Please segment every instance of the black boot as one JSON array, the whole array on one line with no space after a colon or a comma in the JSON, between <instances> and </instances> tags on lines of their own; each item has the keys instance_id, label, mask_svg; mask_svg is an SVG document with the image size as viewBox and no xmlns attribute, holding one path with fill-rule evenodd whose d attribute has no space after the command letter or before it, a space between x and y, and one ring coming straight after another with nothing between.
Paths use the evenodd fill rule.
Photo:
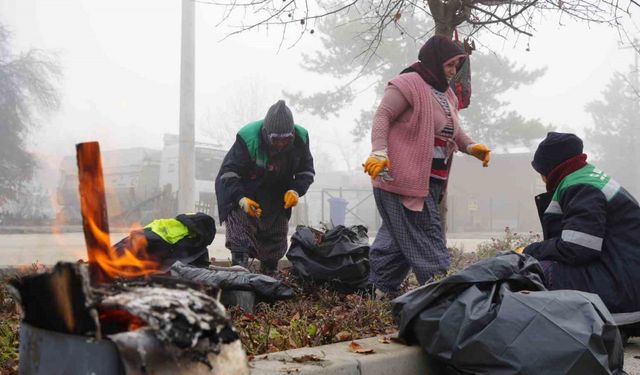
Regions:
<instances>
[{"instance_id":1,"label":"black boot","mask_svg":"<svg viewBox=\"0 0 640 375\"><path fill-rule=\"evenodd\" d=\"M247 269L248 269L249 265L249 257L247 252L239 251L233 251L231 252L232 258L232 266L238 265Z\"/></svg>"},{"instance_id":2,"label":"black boot","mask_svg":"<svg viewBox=\"0 0 640 375\"><path fill-rule=\"evenodd\" d=\"M261 261L260 264L260 272L265 275L273 277L277 272L278 265L278 261L276 260L272 260L268 261Z\"/></svg>"}]
</instances>

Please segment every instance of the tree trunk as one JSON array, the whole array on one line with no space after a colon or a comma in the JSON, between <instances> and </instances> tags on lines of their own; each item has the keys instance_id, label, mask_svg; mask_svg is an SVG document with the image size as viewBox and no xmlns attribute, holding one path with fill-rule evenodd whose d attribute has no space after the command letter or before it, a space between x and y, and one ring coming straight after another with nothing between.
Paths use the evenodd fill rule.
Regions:
<instances>
[{"instance_id":1,"label":"tree trunk","mask_svg":"<svg viewBox=\"0 0 640 375\"><path fill-rule=\"evenodd\" d=\"M451 39L452 39L455 26L452 26L448 24L437 22L436 23L435 30L435 34L438 35L442 35L446 36Z\"/></svg>"},{"instance_id":2,"label":"tree trunk","mask_svg":"<svg viewBox=\"0 0 640 375\"><path fill-rule=\"evenodd\" d=\"M451 39L457 25L461 24L466 18L463 11L462 15L459 10L462 6L460 0L452 0L445 2L442 0L427 0L428 5L435 24L435 34L446 36ZM447 203L447 195L448 179L443 190L442 199L438 205L440 216L443 236L446 240L447 224L447 214L448 210ZM452 156L447 169L450 171L453 158Z\"/></svg>"},{"instance_id":3,"label":"tree trunk","mask_svg":"<svg viewBox=\"0 0 640 375\"><path fill-rule=\"evenodd\" d=\"M465 17L459 11L462 6L463 6L460 0L450 0L446 2L442 0L427 0L428 6L435 24L435 35L443 35L452 38L455 27L465 21Z\"/></svg>"}]
</instances>

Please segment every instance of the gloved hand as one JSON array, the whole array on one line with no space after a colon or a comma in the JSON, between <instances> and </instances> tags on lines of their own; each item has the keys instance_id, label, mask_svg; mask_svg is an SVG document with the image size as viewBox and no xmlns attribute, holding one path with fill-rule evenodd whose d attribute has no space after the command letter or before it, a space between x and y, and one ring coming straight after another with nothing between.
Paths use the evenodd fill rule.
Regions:
<instances>
[{"instance_id":1,"label":"gloved hand","mask_svg":"<svg viewBox=\"0 0 640 375\"><path fill-rule=\"evenodd\" d=\"M518 247L513 251L519 254L522 254L524 250L525 247L523 246L519 246L521 247Z\"/></svg>"},{"instance_id":2,"label":"gloved hand","mask_svg":"<svg viewBox=\"0 0 640 375\"><path fill-rule=\"evenodd\" d=\"M288 209L298 204L299 197L298 193L294 190L288 190L284 195L284 209Z\"/></svg>"},{"instance_id":3,"label":"gloved hand","mask_svg":"<svg viewBox=\"0 0 640 375\"><path fill-rule=\"evenodd\" d=\"M251 199L246 197L244 197L239 201L239 205L245 213L252 217L260 217L262 213L262 211L259 204Z\"/></svg>"},{"instance_id":4,"label":"gloved hand","mask_svg":"<svg viewBox=\"0 0 640 375\"><path fill-rule=\"evenodd\" d=\"M467 146L467 153L475 157L483 162L483 167L487 167L489 163L490 159L490 154L491 150L487 146L483 144L475 143L477 144L472 144Z\"/></svg>"},{"instance_id":5,"label":"gloved hand","mask_svg":"<svg viewBox=\"0 0 640 375\"><path fill-rule=\"evenodd\" d=\"M388 158L386 150L380 150L378 151L373 151L363 165L365 173L368 173L374 180L384 168L390 168L390 162Z\"/></svg>"}]
</instances>

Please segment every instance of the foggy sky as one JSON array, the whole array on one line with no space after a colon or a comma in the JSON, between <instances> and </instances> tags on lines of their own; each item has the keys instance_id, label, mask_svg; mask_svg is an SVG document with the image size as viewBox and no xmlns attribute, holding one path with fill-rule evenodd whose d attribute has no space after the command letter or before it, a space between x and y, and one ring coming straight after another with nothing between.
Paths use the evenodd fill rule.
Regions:
<instances>
[{"instance_id":1,"label":"foggy sky","mask_svg":"<svg viewBox=\"0 0 640 375\"><path fill-rule=\"evenodd\" d=\"M105 149L142 146L160 149L163 133L178 133L180 37L180 0L137 0L87 1L0 0L0 21L12 30L14 51L38 48L56 51L64 70L62 108L31 135L30 144L34 151L50 155L73 154L75 143L98 139ZM198 3L196 35L196 125L200 136L206 124L230 128L230 134L245 123L262 117L269 106L279 98L282 89L311 91L331 87L335 82L302 70L298 65L301 52L312 52L320 43L312 36L307 36L291 49L284 48L278 52L281 33L277 30L250 32L221 41L228 30L216 25L222 9ZM619 50L619 34L606 26L579 24L564 19L565 26L559 26L557 17L551 16L535 31L535 37L504 40L488 35L481 37L480 49L494 51L530 68L547 67L547 74L535 83L507 96L513 108L528 118L540 118L543 122L555 124L559 130L581 132L592 123L584 108L585 104L601 97L601 92L615 71L627 73L633 61L633 50ZM361 108L354 108L346 117L333 121L324 121L304 114L294 113L297 122L310 129L314 148L336 155L337 138L349 145L352 120ZM224 112L230 101L253 101L246 119L236 124L228 124L229 114ZM354 154L354 159L365 157L369 146L365 140ZM364 107L372 105L374 96L372 92L357 102ZM336 168L347 168L336 156Z\"/></svg>"}]
</instances>

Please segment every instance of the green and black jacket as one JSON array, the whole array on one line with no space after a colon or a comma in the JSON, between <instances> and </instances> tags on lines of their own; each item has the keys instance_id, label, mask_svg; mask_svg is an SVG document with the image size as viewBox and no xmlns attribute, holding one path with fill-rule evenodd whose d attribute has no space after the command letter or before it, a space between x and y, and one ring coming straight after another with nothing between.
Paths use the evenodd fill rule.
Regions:
<instances>
[{"instance_id":1,"label":"green and black jacket","mask_svg":"<svg viewBox=\"0 0 640 375\"><path fill-rule=\"evenodd\" d=\"M565 176L553 192L542 194L536 197L536 201L543 229L544 241L532 244L525 249L525 253L533 256L539 260L557 261L552 270L552 289L574 289L598 294L612 313L640 311L640 208L637 201L621 186L612 178L589 163Z\"/></svg>"},{"instance_id":2,"label":"green and black jacket","mask_svg":"<svg viewBox=\"0 0 640 375\"><path fill-rule=\"evenodd\" d=\"M216 180L216 192L220 221L224 222L231 211L238 206L239 200L243 197L248 197L258 202L263 210L263 215L269 215L279 210L284 210L283 201L284 193L288 190L295 190L301 197L305 194L313 181L315 174L312 156L310 152L308 132L302 126L294 125L295 135L293 144L289 149L274 156L270 156L268 145L262 133L263 119L244 126L238 133L234 144L226 155ZM290 209L285 213L290 216Z\"/></svg>"}]
</instances>

